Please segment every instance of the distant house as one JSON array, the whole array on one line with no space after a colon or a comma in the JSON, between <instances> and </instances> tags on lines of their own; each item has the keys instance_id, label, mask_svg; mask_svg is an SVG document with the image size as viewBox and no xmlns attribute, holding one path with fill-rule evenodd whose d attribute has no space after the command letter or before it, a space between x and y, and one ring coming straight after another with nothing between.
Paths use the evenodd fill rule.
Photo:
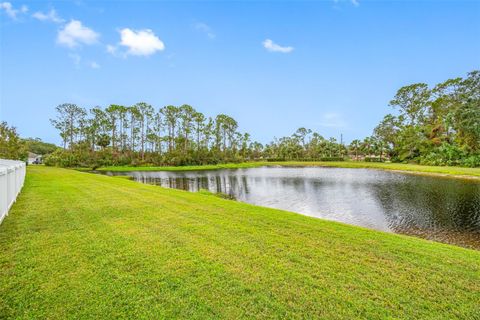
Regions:
<instances>
[{"instance_id":1,"label":"distant house","mask_svg":"<svg viewBox=\"0 0 480 320\"><path fill-rule=\"evenodd\" d=\"M28 152L28 164L41 164L42 162L42 155L40 155L30 152Z\"/></svg>"}]
</instances>

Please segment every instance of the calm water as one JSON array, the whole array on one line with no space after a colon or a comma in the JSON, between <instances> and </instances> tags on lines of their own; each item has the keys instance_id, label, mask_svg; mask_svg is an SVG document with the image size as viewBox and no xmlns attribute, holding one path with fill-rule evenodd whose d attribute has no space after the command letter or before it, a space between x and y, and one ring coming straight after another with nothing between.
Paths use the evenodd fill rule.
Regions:
<instances>
[{"instance_id":1,"label":"calm water","mask_svg":"<svg viewBox=\"0 0 480 320\"><path fill-rule=\"evenodd\" d=\"M473 181L413 175L368 169L263 167L259 168L226 170L178 172L128 172L107 174L127 175L140 182L196 192L200 189L207 189L213 192L221 192L234 196L237 200L253 204L296 212L310 216L342 222L384 231L414 235L438 241L480 249L480 182Z\"/></svg>"}]
</instances>

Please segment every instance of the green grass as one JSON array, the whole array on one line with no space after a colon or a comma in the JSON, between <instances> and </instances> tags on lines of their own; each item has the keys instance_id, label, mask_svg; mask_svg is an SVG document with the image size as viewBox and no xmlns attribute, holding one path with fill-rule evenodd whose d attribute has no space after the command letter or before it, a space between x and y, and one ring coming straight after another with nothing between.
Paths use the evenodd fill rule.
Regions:
<instances>
[{"instance_id":1,"label":"green grass","mask_svg":"<svg viewBox=\"0 0 480 320\"><path fill-rule=\"evenodd\" d=\"M49 319L163 318L206 319L270 318L281 319L323 318L328 319L480 319L480 252L405 236L384 233L222 199L208 194L191 193L142 184L127 180L51 167L29 167L25 186L9 215L0 227L0 318Z\"/></svg>"},{"instance_id":2,"label":"green grass","mask_svg":"<svg viewBox=\"0 0 480 320\"><path fill-rule=\"evenodd\" d=\"M234 163L214 165L194 166L172 166L168 167L164 166L135 167L131 166L115 166L103 167L96 170L103 171L181 171L204 170L226 169L249 168L264 166L298 166L302 167L313 166L336 167L351 168L367 168L387 170L395 170L415 173L448 175L480 178L480 168L451 167L445 166L428 166L411 164L391 163L358 162L354 161L324 162L310 162L289 161L285 162L256 162Z\"/></svg>"}]
</instances>

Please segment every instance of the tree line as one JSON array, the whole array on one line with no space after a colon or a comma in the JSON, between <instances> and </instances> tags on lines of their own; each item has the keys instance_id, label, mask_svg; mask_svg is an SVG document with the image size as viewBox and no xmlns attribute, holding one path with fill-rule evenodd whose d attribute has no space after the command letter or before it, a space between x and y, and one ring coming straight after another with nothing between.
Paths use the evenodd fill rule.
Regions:
<instances>
[{"instance_id":1,"label":"tree line","mask_svg":"<svg viewBox=\"0 0 480 320\"><path fill-rule=\"evenodd\" d=\"M430 88L424 83L417 83L400 88L390 102L390 106L397 110L398 115L387 114L374 130L373 135L368 138L370 145L376 145L376 154L380 156L386 156L395 161L409 161L432 165L447 165L480 166L480 71L472 71L464 78L449 79Z\"/></svg>"},{"instance_id":2,"label":"tree line","mask_svg":"<svg viewBox=\"0 0 480 320\"><path fill-rule=\"evenodd\" d=\"M351 160L409 162L432 165L458 165L474 167L480 166L480 71L472 71L464 78L449 79L430 88L426 83L410 84L399 89L389 104L396 113L387 114L374 129L372 135L363 139L356 139L347 145L333 138L325 138L321 134L306 128L300 128L289 136L274 139L265 145L251 140L250 134L239 132L237 120L224 114L209 118L189 105L175 106L170 105L157 109L143 101L132 106L110 105L104 108L96 107L89 110L73 104L66 103L56 107L57 117L50 122L59 130L63 147L53 152L54 146L42 142L38 139L20 139L13 128L4 123L0 127L0 156L12 158L27 150L40 150L50 154L46 159L47 164L65 166L138 165L146 164L161 165L188 165L263 160Z\"/></svg>"},{"instance_id":3,"label":"tree line","mask_svg":"<svg viewBox=\"0 0 480 320\"><path fill-rule=\"evenodd\" d=\"M292 136L276 139L271 143L266 145L263 151L265 157L280 160L337 160L348 158L353 160L407 162L429 165L457 165L473 167L480 167L480 71L472 71L464 78L449 79L430 88L424 83L418 83L401 87L389 104L398 114L387 114L374 129L372 135L361 140L355 138L347 147L333 138L325 139L319 134L308 129L300 128Z\"/></svg>"},{"instance_id":4,"label":"tree line","mask_svg":"<svg viewBox=\"0 0 480 320\"><path fill-rule=\"evenodd\" d=\"M63 142L63 150L51 155L47 161L53 164L66 166L79 165L111 165L164 164L175 165L202 164L243 161L250 156L251 147L259 144L250 142L250 134L238 132L238 122L228 115L220 114L213 118L206 116L189 105L175 106L169 105L156 110L152 105L141 102L129 107L113 104L105 108L97 107L87 110L74 104L65 103L56 107L57 117L50 122L58 129Z\"/></svg>"}]
</instances>

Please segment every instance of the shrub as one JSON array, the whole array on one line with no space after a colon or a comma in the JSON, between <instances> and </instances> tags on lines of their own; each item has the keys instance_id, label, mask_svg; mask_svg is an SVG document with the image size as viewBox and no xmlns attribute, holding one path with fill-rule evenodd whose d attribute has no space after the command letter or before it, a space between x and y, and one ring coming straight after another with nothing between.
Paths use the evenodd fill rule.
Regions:
<instances>
[{"instance_id":1,"label":"shrub","mask_svg":"<svg viewBox=\"0 0 480 320\"><path fill-rule=\"evenodd\" d=\"M420 164L427 165L435 165L440 166L445 165L450 166L467 165L472 166L476 163L475 156L468 156L467 152L461 148L455 145L444 142L437 148L433 150L427 154L423 156L419 157ZM474 157L465 163L464 163L467 159L472 157Z\"/></svg>"},{"instance_id":2,"label":"shrub","mask_svg":"<svg viewBox=\"0 0 480 320\"><path fill-rule=\"evenodd\" d=\"M472 155L463 159L462 158L461 164L462 166L471 167L480 167L480 154L476 154L478 155Z\"/></svg>"},{"instance_id":3,"label":"shrub","mask_svg":"<svg viewBox=\"0 0 480 320\"><path fill-rule=\"evenodd\" d=\"M73 152L65 150L59 149L46 156L43 160L45 165L50 166L67 167L71 167L78 166L81 162L78 156L73 153Z\"/></svg>"}]
</instances>

